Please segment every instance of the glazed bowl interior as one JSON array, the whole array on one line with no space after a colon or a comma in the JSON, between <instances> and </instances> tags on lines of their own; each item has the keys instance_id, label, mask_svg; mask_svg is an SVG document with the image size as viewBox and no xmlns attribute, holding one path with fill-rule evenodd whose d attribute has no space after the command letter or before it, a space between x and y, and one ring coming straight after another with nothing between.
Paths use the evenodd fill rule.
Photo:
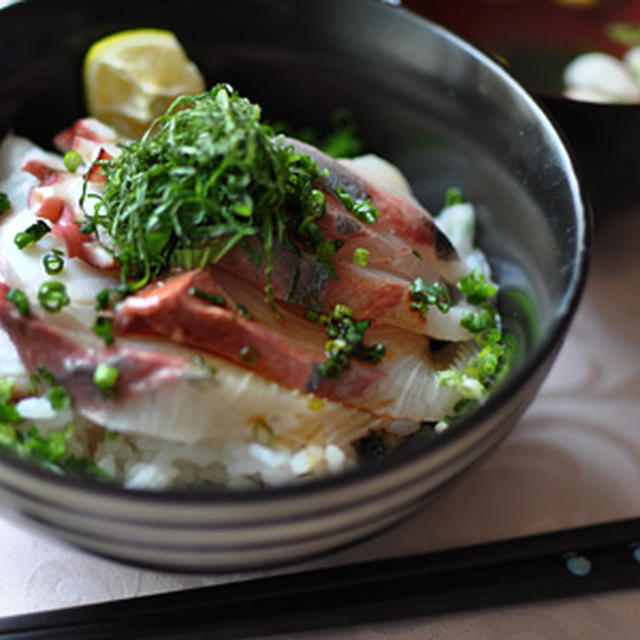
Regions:
<instances>
[{"instance_id":1,"label":"glazed bowl interior","mask_svg":"<svg viewBox=\"0 0 640 640\"><path fill-rule=\"evenodd\" d=\"M231 494L218 490L150 494L122 490L62 477L49 484L49 492L73 488L112 505L122 500L177 505L176 501L213 505L278 503L277 518L296 520L300 497L325 495L324 509L330 510L332 495L350 496L349 488L373 482L439 455L458 440L490 424L500 438L532 398L563 338L583 285L588 255L589 224L578 180L562 140L535 101L500 67L448 32L404 10L373 0L236 0L228 2L152 2L32 0L0 11L0 135L12 130L48 147L54 134L85 113L81 80L82 58L91 42L114 31L141 26L173 29L210 84L227 81L242 94L261 104L267 120L284 120L294 127L329 128L328 114L337 107L351 110L367 149L396 163L409 179L418 197L434 213L442 207L446 188L457 185L477 208L479 216L478 244L487 252L501 286L500 303L507 330L519 341L513 372L482 408L437 440L421 440L382 461L331 479L311 482L299 487ZM3 455L0 464L0 481L6 487L14 481L2 477L3 469L41 479L45 473ZM403 509L419 503L443 483L437 482L412 496ZM77 530L66 538L88 547ZM5 488L6 499L15 502L14 492ZM112 549L98 551L118 556ZM164 565L152 558L144 562ZM215 560L202 566L217 567Z\"/></svg>"}]
</instances>

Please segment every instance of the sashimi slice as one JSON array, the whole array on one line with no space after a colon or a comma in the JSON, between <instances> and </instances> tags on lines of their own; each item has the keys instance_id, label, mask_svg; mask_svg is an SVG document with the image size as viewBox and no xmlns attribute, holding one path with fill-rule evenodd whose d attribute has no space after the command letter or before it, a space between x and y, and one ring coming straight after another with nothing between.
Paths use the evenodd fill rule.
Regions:
<instances>
[{"instance_id":1,"label":"sashimi slice","mask_svg":"<svg viewBox=\"0 0 640 640\"><path fill-rule=\"evenodd\" d=\"M238 313L235 301L220 287L211 269L206 268L185 272L152 286L118 305L115 312L114 327L116 335L150 335L164 338L218 355L287 387L312 392L322 397L352 402L356 402L363 392L384 376L375 366L356 362L342 374L340 380L323 379L320 366L327 361L323 350L327 339L324 328L279 309L277 321L273 312L274 320L266 324ZM243 295L243 304L255 309L267 306L255 294L249 303ZM288 339L291 331L305 334L305 340L294 344ZM217 303L204 300L205 296L216 297Z\"/></svg>"},{"instance_id":2,"label":"sashimi slice","mask_svg":"<svg viewBox=\"0 0 640 640\"><path fill-rule=\"evenodd\" d=\"M47 320L61 326L76 327L81 326L90 327L95 320L95 297L102 289L117 286L119 279L115 273L94 268L81 256L74 258L67 257L65 238L59 234L49 233L38 242L24 249L19 249L13 241L16 235L37 221L36 213L46 202L58 197L73 200L81 191L82 177L58 172L56 168L62 166L61 160L53 154L47 154L29 141L15 136L7 136L0 146L0 191L6 193L11 203L11 209L0 221L0 280L15 288L21 289L32 302L33 311L38 312L37 293L42 283L53 278L43 268L43 258L54 249L61 250L65 253L63 270L54 278L64 284L72 302L59 313L49 315ZM55 171L49 185L39 185L39 179L44 181L44 174L39 178L20 169L32 162ZM59 223L64 202L56 219L54 211L50 209L48 220L53 228L53 220ZM67 220L71 234L79 231L72 220ZM30 199L34 209L29 208Z\"/></svg>"},{"instance_id":3,"label":"sashimi slice","mask_svg":"<svg viewBox=\"0 0 640 640\"><path fill-rule=\"evenodd\" d=\"M296 446L314 444L346 446L373 428L399 428L414 430L420 425L377 417L368 411L358 410L294 390L290 390L219 358L202 356L200 352L159 341L118 339L114 345L107 347L86 331L67 331L49 326L33 316L21 317L6 297L7 287L0 284L0 327L6 331L17 350L26 369L32 372L43 366L50 371L58 384L65 386L73 398L75 410L92 422L115 431L158 437L188 444L201 442L217 445L256 440L256 428L271 435L271 446L275 447L280 443ZM101 362L117 367L119 374L113 394L104 395L93 382L94 371Z\"/></svg>"},{"instance_id":4,"label":"sashimi slice","mask_svg":"<svg viewBox=\"0 0 640 640\"><path fill-rule=\"evenodd\" d=\"M380 188L343 164L312 146L295 139L284 137L282 143L312 158L321 170L327 170L327 175L320 179L320 186L330 194L335 194L338 189L343 189L355 200L369 200L379 213L378 220L374 223L378 232L390 233L407 244L435 267L437 272L449 283L456 283L464 273L464 268L454 247L426 210L419 206L415 202Z\"/></svg>"},{"instance_id":5,"label":"sashimi slice","mask_svg":"<svg viewBox=\"0 0 640 640\"><path fill-rule=\"evenodd\" d=\"M461 318L472 308L461 300L444 313L435 307L430 308L426 317L411 308L410 288L411 284L409 280L372 268L363 268L350 263L337 262L334 266L337 278L331 278L323 264L312 255L304 252L297 252L287 246L281 246L274 261L271 279L272 292L275 299L296 305L303 311L308 308L330 313L337 303L349 306L357 318L370 320L375 325L389 325L443 340L467 340L472 336L460 323ZM234 249L214 266L241 279L254 288L263 290L266 283L264 272L257 269L248 254L242 249Z\"/></svg>"},{"instance_id":6,"label":"sashimi slice","mask_svg":"<svg viewBox=\"0 0 640 640\"><path fill-rule=\"evenodd\" d=\"M325 328L295 315L280 306L273 310L260 299L257 291L246 287L242 281L209 267L182 274L127 299L117 307L114 326L117 334L130 336L141 335L163 337L178 343L198 347L204 351L216 354L269 378L285 386L313 392L317 396L340 401L352 407L360 407L390 418L412 420L438 419L447 414L461 397L456 389L440 387L436 371L450 364L431 357L429 341L426 337L391 328L369 330L365 335L365 344L382 343L388 351L377 364L371 365L354 359L338 379L323 379L319 373L319 365L327 360L323 352L327 338ZM207 294L219 296L225 307L208 303L188 293L194 287ZM236 312L238 304L256 315L250 320ZM241 354L244 347L250 349L251 359L243 361ZM406 386L411 386L412 390L409 396Z\"/></svg>"}]
</instances>

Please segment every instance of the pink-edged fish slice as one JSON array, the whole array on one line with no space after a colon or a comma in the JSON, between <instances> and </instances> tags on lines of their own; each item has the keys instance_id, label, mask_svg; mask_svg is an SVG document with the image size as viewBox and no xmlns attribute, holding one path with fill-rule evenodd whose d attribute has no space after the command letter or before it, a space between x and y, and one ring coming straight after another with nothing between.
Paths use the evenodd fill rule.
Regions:
<instances>
[{"instance_id":1,"label":"pink-edged fish slice","mask_svg":"<svg viewBox=\"0 0 640 640\"><path fill-rule=\"evenodd\" d=\"M258 290L247 289L242 303L256 311L260 306L267 311L262 313L265 323L246 317L237 311L236 303L216 281L215 272L211 267L181 273L154 284L116 306L113 331L119 336L155 336L217 355L286 387L316 394L321 397L354 404L367 389L385 376L375 365L355 361L338 380L322 378L320 367L326 360L323 349L327 339L324 328L301 318L282 309L277 312L269 309ZM295 342L290 339L292 334L299 336Z\"/></svg>"},{"instance_id":2,"label":"pink-edged fish slice","mask_svg":"<svg viewBox=\"0 0 640 640\"><path fill-rule=\"evenodd\" d=\"M431 284L442 280L434 265L425 259L406 242L391 233L381 232L376 224L368 224L359 220L331 195L326 195L326 211L324 216L315 221L327 240L338 240L343 244L337 252L334 261L343 264L351 263L412 281L418 277ZM359 265L357 255L366 252L365 265Z\"/></svg>"},{"instance_id":3,"label":"pink-edged fish slice","mask_svg":"<svg viewBox=\"0 0 640 640\"><path fill-rule=\"evenodd\" d=\"M448 238L439 228L431 215L416 203L397 194L382 189L353 171L348 167L314 147L293 138L283 137L282 143L311 158L321 170L327 170L328 174L320 179L319 186L329 194L334 195L338 189L342 189L354 200L369 200L379 213L378 219L373 225L378 233L388 233L407 244L411 249L417 251L422 259L431 263L437 273L449 283L456 283L464 272L464 267L456 250Z\"/></svg>"},{"instance_id":4,"label":"pink-edged fish slice","mask_svg":"<svg viewBox=\"0 0 640 640\"><path fill-rule=\"evenodd\" d=\"M435 308L431 309L427 318L411 308L410 290L411 282L407 279L369 267L359 267L349 260L342 261L334 258L335 278L330 277L325 266L313 255L305 252L298 252L287 246L280 246L274 260L271 280L273 297L277 300L286 302L301 315L308 309L330 313L337 304L349 306L358 320L369 320L374 325L386 325L443 340L467 340L470 333L460 325L461 314L466 313L466 309L453 307L445 314ZM266 283L264 271L257 269L248 254L240 247L226 254L213 268L233 275L258 291L263 291Z\"/></svg>"},{"instance_id":5,"label":"pink-edged fish slice","mask_svg":"<svg viewBox=\"0 0 640 640\"><path fill-rule=\"evenodd\" d=\"M32 373L43 367L52 374L56 382L69 390L79 408L94 409L113 402L98 387L92 379L98 366L103 363L114 367L119 371L112 396L121 399L162 386L167 381L183 375L185 360L152 350L145 351L134 349L125 344L116 344L109 346L89 332L83 332L81 337L77 332L68 332L51 325L34 315L21 316L16 308L7 298L9 287L0 282L0 325L6 332L17 351L25 368Z\"/></svg>"},{"instance_id":6,"label":"pink-edged fish slice","mask_svg":"<svg viewBox=\"0 0 640 640\"><path fill-rule=\"evenodd\" d=\"M148 338L119 338L109 347L88 330L68 330L57 327L31 313L23 317L6 297L9 287L0 283L0 330L16 351L27 372L36 373L41 366L51 373L56 383L66 388L72 397L74 410L93 423L119 432L158 437L185 443L208 442L223 446L229 443L251 441L255 419L266 420L273 428L275 436L300 445L335 443L343 447L372 429L397 424L395 419L326 399L319 402L316 396L285 387L225 360L163 340ZM114 388L103 394L94 381L94 374L100 364L111 365L119 371Z\"/></svg>"}]
</instances>

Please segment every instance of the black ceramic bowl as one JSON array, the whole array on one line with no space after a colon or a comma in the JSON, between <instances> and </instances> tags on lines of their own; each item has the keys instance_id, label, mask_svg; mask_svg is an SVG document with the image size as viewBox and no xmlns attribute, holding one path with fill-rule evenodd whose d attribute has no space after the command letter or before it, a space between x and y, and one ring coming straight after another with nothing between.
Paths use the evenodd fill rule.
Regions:
<instances>
[{"instance_id":1,"label":"black ceramic bowl","mask_svg":"<svg viewBox=\"0 0 640 640\"><path fill-rule=\"evenodd\" d=\"M520 352L510 376L480 409L433 441L420 440L381 461L336 477L291 487L247 492L201 491L132 491L52 475L0 453L0 486L3 499L15 513L45 531L95 552L135 563L188 570L244 569L291 562L336 548L383 529L410 513L498 444L534 396L561 343L583 287L588 256L589 222L573 165L561 139L539 106L504 70L457 37L403 9L375 0L237 0L233 2L145 1L30 0L0 11L0 133L12 129L43 144L74 118L83 114L80 68L84 52L93 41L116 30L143 26L173 29L210 82L226 81L263 106L267 115L297 124L322 123L335 106L350 108L369 147L401 166L424 204L437 211L447 187L457 184L479 209L480 244L487 251L502 287L500 302L508 329L519 338Z\"/></svg>"}]
</instances>

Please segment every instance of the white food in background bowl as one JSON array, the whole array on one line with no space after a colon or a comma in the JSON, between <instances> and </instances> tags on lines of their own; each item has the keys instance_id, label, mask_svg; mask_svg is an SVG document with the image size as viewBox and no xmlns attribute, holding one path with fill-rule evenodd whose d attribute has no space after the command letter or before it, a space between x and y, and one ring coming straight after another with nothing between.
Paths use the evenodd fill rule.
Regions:
<instances>
[{"instance_id":1,"label":"white food in background bowl","mask_svg":"<svg viewBox=\"0 0 640 640\"><path fill-rule=\"evenodd\" d=\"M591 52L583 54L574 59L566 68L564 72L565 96L575 100L603 103L640 103L640 46L629 50L622 60L608 54L599 52Z\"/></svg>"}]
</instances>

